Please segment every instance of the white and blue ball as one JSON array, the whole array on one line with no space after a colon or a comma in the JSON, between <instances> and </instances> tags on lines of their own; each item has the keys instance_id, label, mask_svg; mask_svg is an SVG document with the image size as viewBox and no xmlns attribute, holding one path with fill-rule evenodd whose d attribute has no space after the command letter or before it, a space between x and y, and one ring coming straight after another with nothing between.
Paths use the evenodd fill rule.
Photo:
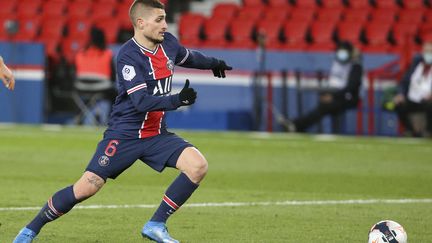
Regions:
<instances>
[{"instance_id":1,"label":"white and blue ball","mask_svg":"<svg viewBox=\"0 0 432 243\"><path fill-rule=\"evenodd\" d=\"M369 232L369 238L368 243L407 243L407 234L403 227L398 223L394 221L390 220L384 220L379 222L372 226L371 230Z\"/></svg>"}]
</instances>

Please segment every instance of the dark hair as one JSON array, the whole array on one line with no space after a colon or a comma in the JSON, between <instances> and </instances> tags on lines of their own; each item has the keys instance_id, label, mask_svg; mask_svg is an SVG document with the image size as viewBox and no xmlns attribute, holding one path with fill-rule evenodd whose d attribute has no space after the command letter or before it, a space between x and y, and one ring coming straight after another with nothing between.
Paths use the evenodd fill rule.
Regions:
<instances>
[{"instance_id":1,"label":"dark hair","mask_svg":"<svg viewBox=\"0 0 432 243\"><path fill-rule=\"evenodd\" d=\"M352 53L354 49L354 47L351 42L347 41L340 41L337 45L336 50L341 49L345 49L349 51L349 53Z\"/></svg>"},{"instance_id":2,"label":"dark hair","mask_svg":"<svg viewBox=\"0 0 432 243\"><path fill-rule=\"evenodd\" d=\"M130 20L131 20L133 25L135 26L135 22L136 12L139 5L146 7L155 8L165 9L165 7L163 3L158 0L135 0L131 5L129 10L129 14Z\"/></svg>"},{"instance_id":3,"label":"dark hair","mask_svg":"<svg viewBox=\"0 0 432 243\"><path fill-rule=\"evenodd\" d=\"M89 42L88 47L93 46L97 47L99 49L104 50L106 47L106 41L104 32L100 29L96 27L92 27L91 30L90 34L90 38Z\"/></svg>"}]
</instances>

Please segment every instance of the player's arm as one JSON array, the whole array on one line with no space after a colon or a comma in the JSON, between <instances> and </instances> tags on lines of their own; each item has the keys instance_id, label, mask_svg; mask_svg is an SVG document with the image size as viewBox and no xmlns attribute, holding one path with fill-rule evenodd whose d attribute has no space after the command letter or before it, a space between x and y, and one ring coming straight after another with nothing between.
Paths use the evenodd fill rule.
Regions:
<instances>
[{"instance_id":1,"label":"player's arm","mask_svg":"<svg viewBox=\"0 0 432 243\"><path fill-rule=\"evenodd\" d=\"M191 50L184 48L183 54L183 58L177 65L184 67L202 69L211 69L215 77L224 78L226 77L225 72L227 70L232 70L232 67L227 65L225 61L211 57L207 56L200 52L195 50Z\"/></svg>"},{"instance_id":2,"label":"player's arm","mask_svg":"<svg viewBox=\"0 0 432 243\"><path fill-rule=\"evenodd\" d=\"M15 85L15 81L14 77L12 73L6 65L1 55L0 57L0 78L5 86L10 90L13 90Z\"/></svg>"},{"instance_id":3,"label":"player's arm","mask_svg":"<svg viewBox=\"0 0 432 243\"><path fill-rule=\"evenodd\" d=\"M133 56L124 55L118 58L120 59L117 62L117 69L119 73L119 82L123 84L126 90L127 94L130 98L134 106L138 111L143 112L154 111L159 110L157 111L164 110L162 111L174 110L183 105L189 105L181 102L185 99L185 95L181 96L181 91L179 94L164 96L154 96L148 93L147 85L144 79L145 76L143 70L140 65L136 60L139 60L138 57L133 58Z\"/></svg>"},{"instance_id":4,"label":"player's arm","mask_svg":"<svg viewBox=\"0 0 432 243\"><path fill-rule=\"evenodd\" d=\"M198 51L188 49L182 46L174 36L170 35L169 39L177 48L177 55L175 61L176 65L184 67L208 70L212 70L215 77L225 78L225 70L232 70L232 67L227 65L224 60L222 60L212 57L210 57Z\"/></svg>"}]
</instances>

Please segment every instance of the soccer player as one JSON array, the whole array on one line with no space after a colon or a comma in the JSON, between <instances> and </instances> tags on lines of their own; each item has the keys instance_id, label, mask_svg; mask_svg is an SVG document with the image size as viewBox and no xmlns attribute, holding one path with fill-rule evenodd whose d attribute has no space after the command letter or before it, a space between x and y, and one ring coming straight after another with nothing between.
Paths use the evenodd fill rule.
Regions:
<instances>
[{"instance_id":1,"label":"soccer player","mask_svg":"<svg viewBox=\"0 0 432 243\"><path fill-rule=\"evenodd\" d=\"M0 78L7 89L8 88L9 90L13 90L15 86L15 81L14 77L12 73L6 65L1 55L0 58Z\"/></svg>"},{"instance_id":2,"label":"soccer player","mask_svg":"<svg viewBox=\"0 0 432 243\"><path fill-rule=\"evenodd\" d=\"M165 123L165 112L184 106L192 105L197 97L196 91L190 87L188 79L179 94L170 95L174 65L202 69L211 69L216 77L225 77L225 70L232 70L224 61L212 57L208 57L199 52L187 49L180 45L176 38L167 31L164 7L158 0L135 0L130 7L129 14L134 27L134 37L125 43L119 51L117 59L118 93L107 129L83 175L76 183L57 192L52 196L33 220L19 232L14 242L31 242L45 224L54 220L67 213L78 203L96 194L103 186L108 178L114 179L139 159L160 173L167 167L177 168L180 172L178 176L167 189L160 205L152 217L144 226L141 231L142 236L158 242L172 243L177 241L168 234L166 226L167 219L190 197L206 174L208 166L206 159L194 146L176 135L167 131Z\"/></svg>"}]
</instances>

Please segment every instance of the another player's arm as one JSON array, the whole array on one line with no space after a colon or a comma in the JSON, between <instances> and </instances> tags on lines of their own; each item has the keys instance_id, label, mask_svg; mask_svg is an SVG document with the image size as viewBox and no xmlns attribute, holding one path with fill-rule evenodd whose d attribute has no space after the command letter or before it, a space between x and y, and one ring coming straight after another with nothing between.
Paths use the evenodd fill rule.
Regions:
<instances>
[{"instance_id":1,"label":"another player's arm","mask_svg":"<svg viewBox=\"0 0 432 243\"><path fill-rule=\"evenodd\" d=\"M0 78L5 86L10 90L13 90L15 85L15 81L14 77L12 73L6 65L1 55L0 57Z\"/></svg>"}]
</instances>

